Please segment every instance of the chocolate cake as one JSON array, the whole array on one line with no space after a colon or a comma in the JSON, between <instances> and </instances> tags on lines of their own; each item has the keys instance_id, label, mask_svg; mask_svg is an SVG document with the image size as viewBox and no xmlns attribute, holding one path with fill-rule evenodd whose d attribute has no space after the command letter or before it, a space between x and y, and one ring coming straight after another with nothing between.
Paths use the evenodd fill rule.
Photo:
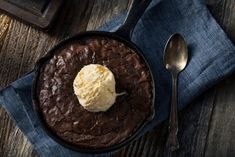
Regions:
<instances>
[{"instance_id":1,"label":"chocolate cake","mask_svg":"<svg viewBox=\"0 0 235 157\"><path fill-rule=\"evenodd\" d=\"M54 134L68 143L83 148L92 148L96 149L109 147L119 143L126 139L135 133L143 123L147 121L152 113L152 109L153 89L151 76L148 68L142 59L128 46L117 40L106 37L95 36L90 38L86 38L71 42L65 45L60 49L56 50L55 55L42 66L37 84L37 90L39 106L46 124ZM116 93L127 92L128 94L117 97L115 103L110 109L105 112L90 112L84 109L80 104L73 90L73 82L77 74L82 67L89 64L99 64L107 66L114 74L116 82Z\"/></svg>"}]
</instances>

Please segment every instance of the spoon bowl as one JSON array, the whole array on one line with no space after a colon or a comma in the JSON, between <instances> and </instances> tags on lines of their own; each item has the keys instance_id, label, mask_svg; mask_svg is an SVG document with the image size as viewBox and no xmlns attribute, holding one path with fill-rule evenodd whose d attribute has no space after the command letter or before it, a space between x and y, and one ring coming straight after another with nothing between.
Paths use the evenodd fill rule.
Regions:
<instances>
[{"instance_id":1,"label":"spoon bowl","mask_svg":"<svg viewBox=\"0 0 235 157\"><path fill-rule=\"evenodd\" d=\"M164 57L164 62L166 69L173 73L178 73L184 69L187 63L188 57L188 52L187 45L184 39L180 34L176 33L171 36L167 42L164 52L165 52Z\"/></svg>"}]
</instances>

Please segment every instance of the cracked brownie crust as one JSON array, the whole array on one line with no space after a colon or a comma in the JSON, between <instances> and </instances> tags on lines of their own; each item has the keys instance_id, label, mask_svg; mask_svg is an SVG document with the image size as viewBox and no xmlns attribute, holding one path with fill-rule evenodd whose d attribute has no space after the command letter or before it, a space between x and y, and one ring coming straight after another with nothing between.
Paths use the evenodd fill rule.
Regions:
<instances>
[{"instance_id":1,"label":"cracked brownie crust","mask_svg":"<svg viewBox=\"0 0 235 157\"><path fill-rule=\"evenodd\" d=\"M55 53L54 57L44 64L41 69L37 87L37 92L39 96L39 106L45 122L52 132L65 141L76 146L88 148L103 148L115 145L121 142L130 136L148 119L152 112L151 110L153 94L152 82L149 70L142 59L129 47L119 41L106 37L95 36L88 39L84 38L84 39L69 43ZM79 103L73 89L73 82L77 74L84 65L91 64L99 64L107 66L114 74L116 82L116 89L117 93L126 91L128 95L118 96L115 103L108 111L95 113L85 110Z\"/></svg>"}]
</instances>

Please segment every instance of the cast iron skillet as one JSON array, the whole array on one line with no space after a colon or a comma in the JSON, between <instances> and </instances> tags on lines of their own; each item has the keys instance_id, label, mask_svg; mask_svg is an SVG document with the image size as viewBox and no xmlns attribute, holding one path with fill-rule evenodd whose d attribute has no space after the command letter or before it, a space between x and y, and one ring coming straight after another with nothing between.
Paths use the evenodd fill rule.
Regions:
<instances>
[{"instance_id":1,"label":"cast iron skillet","mask_svg":"<svg viewBox=\"0 0 235 157\"><path fill-rule=\"evenodd\" d=\"M130 10L124 24L115 32L94 31L90 31L82 33L67 39L61 42L49 51L46 56L42 58L36 63L35 70L35 75L34 79L32 92L32 96L34 107L40 122L43 128L48 135L57 142L62 145L72 150L85 153L104 153L116 150L126 145L136 138L140 133L143 128L147 123L153 119L155 112L154 106L155 98L155 85L152 73L150 68L143 54L139 48L133 43L132 43L130 39L134 28L139 19L151 1L152 0L133 0ZM140 56L147 66L150 72L152 81L153 93L152 103L151 110L152 111L150 115L144 123L138 128L136 132L122 142L107 148L92 149L88 148L81 148L75 145L70 144L60 138L50 130L43 119L43 115L40 109L39 105L39 101L37 89L37 81L39 80L40 70L45 63L54 56L56 50L71 42L84 38L94 37L95 36L99 36L111 38L119 41L125 44L131 48Z\"/></svg>"}]
</instances>

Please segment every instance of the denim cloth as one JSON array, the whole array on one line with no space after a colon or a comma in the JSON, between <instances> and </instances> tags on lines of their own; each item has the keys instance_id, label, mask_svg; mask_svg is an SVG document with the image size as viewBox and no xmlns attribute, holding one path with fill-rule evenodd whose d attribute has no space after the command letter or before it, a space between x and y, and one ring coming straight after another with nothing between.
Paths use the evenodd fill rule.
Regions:
<instances>
[{"instance_id":1,"label":"denim cloth","mask_svg":"<svg viewBox=\"0 0 235 157\"><path fill-rule=\"evenodd\" d=\"M154 118L143 130L141 135L150 130L160 122L166 119L169 115L171 88L171 75L165 70L163 62L163 54L164 46L169 36L173 33L177 32L182 34L188 43L189 53L189 61L187 67L179 76L179 94L178 109L180 110L186 106L191 101L204 91L235 71L235 47L211 15L202 0L164 0L160 2L157 0L153 0L147 10L138 23L135 29L131 40L138 45L143 52L153 71L154 78L156 85L156 102L155 107L156 113ZM4 89L0 93L0 102L17 125L33 145L39 154L44 157L71 157L90 156L87 154L78 153L67 149L57 143L47 136L40 126L32 107L31 94L31 90L32 80L34 76L34 70L33 70ZM101 30L111 31L115 31L125 18L124 13L102 27ZM111 154L107 153L101 156L106 156ZM101 155L90 155L91 156L99 156Z\"/></svg>"}]
</instances>

